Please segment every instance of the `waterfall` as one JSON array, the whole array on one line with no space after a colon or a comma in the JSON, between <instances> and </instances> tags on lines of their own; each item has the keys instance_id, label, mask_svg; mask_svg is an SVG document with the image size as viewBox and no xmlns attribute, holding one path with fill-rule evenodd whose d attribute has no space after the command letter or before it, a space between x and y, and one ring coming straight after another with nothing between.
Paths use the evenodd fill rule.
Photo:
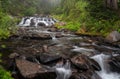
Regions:
<instances>
[{"instance_id":1,"label":"waterfall","mask_svg":"<svg viewBox=\"0 0 120 79\"><path fill-rule=\"evenodd\" d=\"M17 25L20 26L25 26L23 27L27 26L35 26L36 28L40 25L37 24L43 24L40 26L44 26L44 25L48 27L50 27L56 23L57 22L59 22L55 19L50 17L43 17L39 16L41 17L26 17L22 18L21 22ZM31 24L32 24L33 25L31 25Z\"/></svg>"},{"instance_id":2,"label":"waterfall","mask_svg":"<svg viewBox=\"0 0 120 79\"><path fill-rule=\"evenodd\" d=\"M56 74L57 74L57 78L55 79L69 79L72 73L71 69L70 62L68 59L65 64L61 63L57 64L55 68Z\"/></svg>"},{"instance_id":3,"label":"waterfall","mask_svg":"<svg viewBox=\"0 0 120 79\"><path fill-rule=\"evenodd\" d=\"M21 22L17 25L19 26L30 26L31 20L33 18L22 18Z\"/></svg>"},{"instance_id":4,"label":"waterfall","mask_svg":"<svg viewBox=\"0 0 120 79\"><path fill-rule=\"evenodd\" d=\"M24 19L23 17L21 21L18 25L20 26L24 24L25 17Z\"/></svg>"},{"instance_id":5,"label":"waterfall","mask_svg":"<svg viewBox=\"0 0 120 79\"><path fill-rule=\"evenodd\" d=\"M103 79L120 79L120 74L111 72L111 71L108 72L109 67L108 66L108 65L106 61L109 57L108 55L101 54L97 55L96 55L92 57L94 60L98 62L102 69L102 70L96 73Z\"/></svg>"}]
</instances>

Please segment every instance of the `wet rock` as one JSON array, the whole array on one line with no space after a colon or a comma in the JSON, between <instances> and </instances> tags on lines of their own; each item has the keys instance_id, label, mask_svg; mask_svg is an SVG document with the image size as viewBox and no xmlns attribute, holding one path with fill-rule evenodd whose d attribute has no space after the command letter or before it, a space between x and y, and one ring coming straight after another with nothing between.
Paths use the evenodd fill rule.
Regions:
<instances>
[{"instance_id":1,"label":"wet rock","mask_svg":"<svg viewBox=\"0 0 120 79\"><path fill-rule=\"evenodd\" d=\"M43 52L47 52L45 53L50 52L48 50L48 46L47 45L43 45L42 49L43 47Z\"/></svg>"},{"instance_id":2,"label":"wet rock","mask_svg":"<svg viewBox=\"0 0 120 79\"><path fill-rule=\"evenodd\" d=\"M49 28L48 31L53 32L57 32L59 30L55 27L51 27L53 28Z\"/></svg>"},{"instance_id":3,"label":"wet rock","mask_svg":"<svg viewBox=\"0 0 120 79\"><path fill-rule=\"evenodd\" d=\"M96 73L94 73L92 77L92 79L103 79Z\"/></svg>"},{"instance_id":4,"label":"wet rock","mask_svg":"<svg viewBox=\"0 0 120 79\"><path fill-rule=\"evenodd\" d=\"M74 64L77 69L84 71L88 70L95 71L95 70L100 71L101 69L100 65L95 61L92 59L91 59L88 57L84 55L80 54L81 55L78 55L72 58L71 60L73 64Z\"/></svg>"},{"instance_id":5,"label":"wet rock","mask_svg":"<svg viewBox=\"0 0 120 79\"><path fill-rule=\"evenodd\" d=\"M53 55L45 54L40 54L42 55L37 55L36 58L38 60L42 63L45 64L49 64L50 63L51 64L57 61L62 59L62 57L57 55Z\"/></svg>"},{"instance_id":6,"label":"wet rock","mask_svg":"<svg viewBox=\"0 0 120 79\"><path fill-rule=\"evenodd\" d=\"M52 37L51 38L52 33L55 37L63 37L63 36L59 31L58 33L57 30L53 30L51 31L56 31L56 32L53 33L48 31L48 32L43 30L47 29L45 28L38 28L28 27L24 28L26 27L21 27L20 29L20 26L16 34L12 36L14 36L18 37L16 36L24 38L38 39L51 39ZM52 28L51 27L51 29L52 29ZM42 30L41 31L41 29L42 29Z\"/></svg>"},{"instance_id":7,"label":"wet rock","mask_svg":"<svg viewBox=\"0 0 120 79\"><path fill-rule=\"evenodd\" d=\"M71 77L70 79L103 79L95 72L93 72L89 70L88 71L80 73L78 72L74 72Z\"/></svg>"},{"instance_id":8,"label":"wet rock","mask_svg":"<svg viewBox=\"0 0 120 79\"><path fill-rule=\"evenodd\" d=\"M95 60L91 59L90 58L89 62L91 66L92 66L94 70L99 71L101 70L101 67L100 66Z\"/></svg>"},{"instance_id":9,"label":"wet rock","mask_svg":"<svg viewBox=\"0 0 120 79\"><path fill-rule=\"evenodd\" d=\"M54 35L58 38L63 37L65 36L63 35L59 32Z\"/></svg>"},{"instance_id":10,"label":"wet rock","mask_svg":"<svg viewBox=\"0 0 120 79\"><path fill-rule=\"evenodd\" d=\"M90 69L90 67L88 61L87 62L86 57L88 59L85 55L79 54L81 55L78 55L72 58L71 60L73 64L74 64L76 68L80 70L85 71L89 69Z\"/></svg>"},{"instance_id":11,"label":"wet rock","mask_svg":"<svg viewBox=\"0 0 120 79\"><path fill-rule=\"evenodd\" d=\"M116 31L114 31L110 33L106 38L106 40L110 41L108 42L113 42L120 41L120 33Z\"/></svg>"},{"instance_id":12,"label":"wet rock","mask_svg":"<svg viewBox=\"0 0 120 79\"><path fill-rule=\"evenodd\" d=\"M94 73L92 71L88 70L87 71L80 73L82 72L77 72L73 73L70 79L92 79L92 77Z\"/></svg>"},{"instance_id":13,"label":"wet rock","mask_svg":"<svg viewBox=\"0 0 120 79\"><path fill-rule=\"evenodd\" d=\"M35 24L34 19L31 19L30 26L34 26Z\"/></svg>"},{"instance_id":14,"label":"wet rock","mask_svg":"<svg viewBox=\"0 0 120 79\"><path fill-rule=\"evenodd\" d=\"M120 55L113 57L109 60L108 59L109 66L110 64L110 68L113 72L117 72L120 73Z\"/></svg>"},{"instance_id":15,"label":"wet rock","mask_svg":"<svg viewBox=\"0 0 120 79\"><path fill-rule=\"evenodd\" d=\"M47 79L43 77L45 77L46 74L46 77L49 73L49 76L52 75L54 76L54 72L43 67L42 65L30 62L26 60L20 59L16 59L16 64L18 69L20 73L24 78L31 79L37 79L38 77L42 79Z\"/></svg>"}]
</instances>

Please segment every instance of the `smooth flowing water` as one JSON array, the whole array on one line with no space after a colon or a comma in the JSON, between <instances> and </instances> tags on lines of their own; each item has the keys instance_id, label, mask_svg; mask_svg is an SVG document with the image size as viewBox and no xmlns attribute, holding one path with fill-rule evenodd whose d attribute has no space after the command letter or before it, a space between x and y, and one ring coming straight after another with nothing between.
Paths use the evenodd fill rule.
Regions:
<instances>
[{"instance_id":1,"label":"smooth flowing water","mask_svg":"<svg viewBox=\"0 0 120 79\"><path fill-rule=\"evenodd\" d=\"M69 60L68 61L67 60L65 64L61 63L57 64L55 68L56 74L57 74L57 78L55 79L69 79L72 73L71 68L71 66Z\"/></svg>"},{"instance_id":2,"label":"smooth flowing water","mask_svg":"<svg viewBox=\"0 0 120 79\"><path fill-rule=\"evenodd\" d=\"M99 76L103 79L120 79L120 74L111 72L109 69L109 67L106 60L107 58L108 60L109 56L104 54L98 54L100 55L96 55L92 57L94 60L98 62L102 69L101 71L97 72Z\"/></svg>"}]
</instances>

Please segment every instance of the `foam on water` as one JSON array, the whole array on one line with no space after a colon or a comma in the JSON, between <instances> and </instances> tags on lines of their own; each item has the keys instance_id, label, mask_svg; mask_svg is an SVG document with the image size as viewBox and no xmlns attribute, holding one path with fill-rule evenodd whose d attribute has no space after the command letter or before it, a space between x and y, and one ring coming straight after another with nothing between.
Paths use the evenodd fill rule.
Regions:
<instances>
[{"instance_id":1,"label":"foam on water","mask_svg":"<svg viewBox=\"0 0 120 79\"><path fill-rule=\"evenodd\" d=\"M83 47L73 46L74 49L71 50L73 51L82 53L87 52L94 52L96 50L92 49L84 48Z\"/></svg>"}]
</instances>

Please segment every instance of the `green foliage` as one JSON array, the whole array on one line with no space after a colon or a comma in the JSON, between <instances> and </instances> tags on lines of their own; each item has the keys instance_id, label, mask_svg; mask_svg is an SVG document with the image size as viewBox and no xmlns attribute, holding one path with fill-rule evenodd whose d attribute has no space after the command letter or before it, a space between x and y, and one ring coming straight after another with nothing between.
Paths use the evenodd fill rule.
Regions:
<instances>
[{"instance_id":1,"label":"green foliage","mask_svg":"<svg viewBox=\"0 0 120 79\"><path fill-rule=\"evenodd\" d=\"M10 73L6 71L0 66L0 79L13 79L10 74Z\"/></svg>"},{"instance_id":2,"label":"green foliage","mask_svg":"<svg viewBox=\"0 0 120 79\"><path fill-rule=\"evenodd\" d=\"M58 13L56 12L57 15L63 18L61 19L67 22L68 22L68 26L67 24L64 28L72 29L77 30L81 28L84 28L85 27L87 32L97 33L101 33L102 35L106 35L110 32L114 30L116 30L120 31L120 22L119 18L120 18L116 11L109 9L108 10L105 6L104 8L104 4L103 0L62 0L61 5L61 7L57 8L57 10L56 11L60 10L61 12L62 10L62 13L58 12ZM80 26L76 28L77 25L78 25Z\"/></svg>"},{"instance_id":3,"label":"green foliage","mask_svg":"<svg viewBox=\"0 0 120 79\"><path fill-rule=\"evenodd\" d=\"M0 63L3 61L1 60L2 54L0 52Z\"/></svg>"},{"instance_id":4,"label":"green foliage","mask_svg":"<svg viewBox=\"0 0 120 79\"><path fill-rule=\"evenodd\" d=\"M5 70L4 69L1 65L0 68L0 79L13 79L11 76L10 72L8 72ZM0 54L0 62L2 62L1 58L2 56L1 52Z\"/></svg>"},{"instance_id":5,"label":"green foliage","mask_svg":"<svg viewBox=\"0 0 120 79\"><path fill-rule=\"evenodd\" d=\"M76 31L80 28L80 24L76 22L77 23L73 22L69 22L64 26L58 26L58 28L62 28L67 29L74 31Z\"/></svg>"},{"instance_id":6,"label":"green foliage","mask_svg":"<svg viewBox=\"0 0 120 79\"><path fill-rule=\"evenodd\" d=\"M11 76L10 72L6 71L1 65L0 68L0 79L13 79ZM2 61L1 59L2 55L0 51L0 53L0 64ZM4 47L6 46L2 45L1 48L3 46Z\"/></svg>"},{"instance_id":7,"label":"green foliage","mask_svg":"<svg viewBox=\"0 0 120 79\"><path fill-rule=\"evenodd\" d=\"M15 25L15 23L12 18L8 15L4 13L1 11L0 12L0 19L1 17L0 22L0 39L5 39L10 36L10 30L14 29Z\"/></svg>"},{"instance_id":8,"label":"green foliage","mask_svg":"<svg viewBox=\"0 0 120 79\"><path fill-rule=\"evenodd\" d=\"M6 45L1 45L1 48L6 48Z\"/></svg>"},{"instance_id":9,"label":"green foliage","mask_svg":"<svg viewBox=\"0 0 120 79\"><path fill-rule=\"evenodd\" d=\"M31 16L35 14L36 12L36 8L32 7L29 8L25 10L24 10L23 14L26 16Z\"/></svg>"}]
</instances>

